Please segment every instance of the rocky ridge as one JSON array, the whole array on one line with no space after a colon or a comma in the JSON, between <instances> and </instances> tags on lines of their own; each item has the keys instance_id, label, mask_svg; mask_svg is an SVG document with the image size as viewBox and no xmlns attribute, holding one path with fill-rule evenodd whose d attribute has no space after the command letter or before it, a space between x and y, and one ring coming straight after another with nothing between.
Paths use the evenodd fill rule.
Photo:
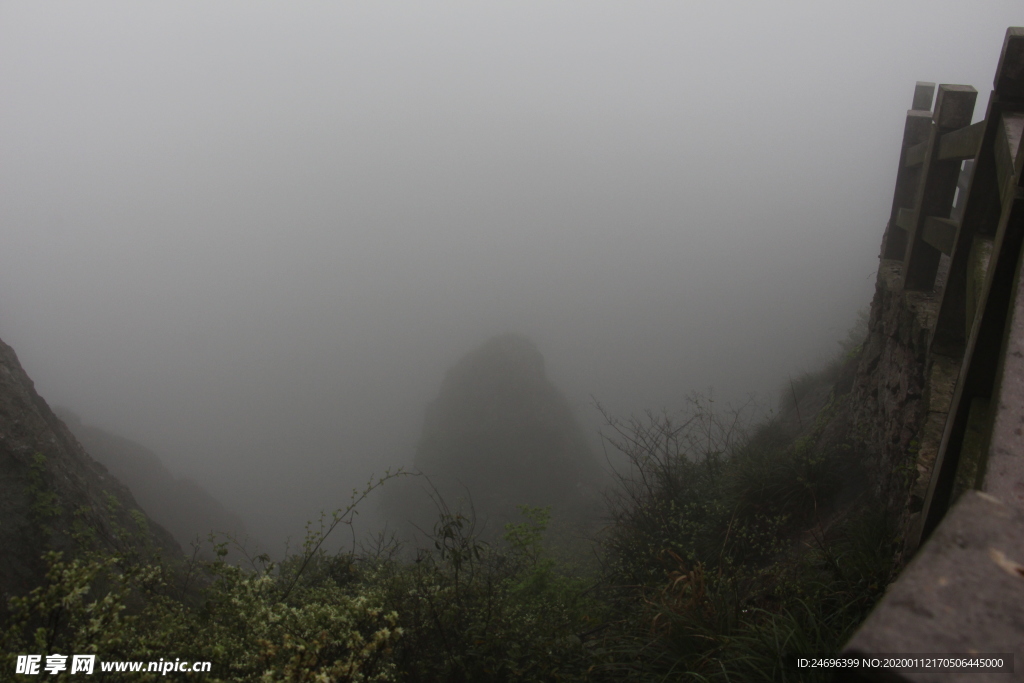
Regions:
<instances>
[{"instance_id":1,"label":"rocky ridge","mask_svg":"<svg viewBox=\"0 0 1024 683\"><path fill-rule=\"evenodd\" d=\"M227 533L240 541L246 538L246 530L241 518L229 511L193 479L175 477L165 466L157 454L139 443L91 425L83 424L78 415L66 408L56 407L55 412L92 457L104 466L120 481L127 485L142 508L149 516L170 532L181 546L187 548L196 540L205 541L210 532Z\"/></svg>"},{"instance_id":2,"label":"rocky ridge","mask_svg":"<svg viewBox=\"0 0 1024 683\"><path fill-rule=\"evenodd\" d=\"M0 610L11 595L24 593L39 583L45 572L42 556L48 550L62 551L67 555L90 549L118 552L155 552L172 561L180 559L183 552L170 533L143 513L131 492L102 465L94 460L39 394L10 346L0 341L0 548Z\"/></svg>"}]
</instances>

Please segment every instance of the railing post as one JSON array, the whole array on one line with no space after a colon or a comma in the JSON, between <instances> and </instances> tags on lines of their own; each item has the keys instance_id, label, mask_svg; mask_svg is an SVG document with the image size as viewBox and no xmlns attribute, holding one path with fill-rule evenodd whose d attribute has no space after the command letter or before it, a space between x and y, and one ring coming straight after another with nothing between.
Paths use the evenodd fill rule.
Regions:
<instances>
[{"instance_id":1,"label":"railing post","mask_svg":"<svg viewBox=\"0 0 1024 683\"><path fill-rule=\"evenodd\" d=\"M902 281L904 289L929 291L933 288L942 251L924 240L924 226L929 219L949 219L962 163L961 159L941 159L938 148L941 137L945 134L969 126L978 92L973 87L960 85L940 85L924 154L914 205L913 216L908 231Z\"/></svg>"},{"instance_id":2,"label":"railing post","mask_svg":"<svg viewBox=\"0 0 1024 683\"><path fill-rule=\"evenodd\" d=\"M931 125L931 104L936 84L927 82L917 82L912 103L912 109L908 110L906 118L891 212L883 242L882 259L904 259L907 242L905 230L897 224L898 210L912 208L920 173L919 167L906 167L906 156L908 149L926 140Z\"/></svg>"}]
</instances>

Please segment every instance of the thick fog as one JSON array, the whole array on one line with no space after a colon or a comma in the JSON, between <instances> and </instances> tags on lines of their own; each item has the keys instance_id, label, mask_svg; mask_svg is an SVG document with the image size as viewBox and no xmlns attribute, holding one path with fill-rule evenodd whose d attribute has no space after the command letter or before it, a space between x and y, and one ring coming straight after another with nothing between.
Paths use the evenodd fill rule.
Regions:
<instances>
[{"instance_id":1,"label":"thick fog","mask_svg":"<svg viewBox=\"0 0 1024 683\"><path fill-rule=\"evenodd\" d=\"M827 359L872 294L879 242L888 215L903 124L916 80L972 84L980 91L976 118L982 117L1006 26L1024 23L1020 2L624 3L576 2L297 3L3 3L0 7L0 337L14 348L45 399L158 451L174 473L194 477L269 543L300 536L303 520L339 504L374 471L411 462L425 409L451 365L490 336L515 331L535 341L550 373L590 432L599 425L591 396L618 414L679 406L690 392L712 388L722 403L755 394L770 408L783 381Z\"/></svg>"}]
</instances>

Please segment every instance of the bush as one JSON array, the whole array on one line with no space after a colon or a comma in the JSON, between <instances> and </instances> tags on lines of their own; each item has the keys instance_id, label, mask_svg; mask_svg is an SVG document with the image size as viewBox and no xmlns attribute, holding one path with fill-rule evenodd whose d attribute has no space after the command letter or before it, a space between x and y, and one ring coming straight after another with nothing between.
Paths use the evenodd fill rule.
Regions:
<instances>
[{"instance_id":1,"label":"bush","mask_svg":"<svg viewBox=\"0 0 1024 683\"><path fill-rule=\"evenodd\" d=\"M203 607L191 608L173 597L162 567L149 565L126 566L116 557L64 560L58 553L50 553L46 559L50 567L45 584L26 596L11 600L12 617L2 638L9 671L14 671L16 654L36 653L44 656L55 653L96 654L100 661L156 661L162 658L213 662L216 679L228 681L281 680L393 681L394 666L389 657L391 647L401 634L394 613L385 613L366 596L351 596L330 585L299 593L289 602L281 601L280 585L268 574L257 574L217 562L206 566L213 581L203 592ZM159 673L105 674L105 680L157 680ZM95 589L105 584L102 595Z\"/></svg>"},{"instance_id":2,"label":"bush","mask_svg":"<svg viewBox=\"0 0 1024 683\"><path fill-rule=\"evenodd\" d=\"M100 661L156 661L162 659L213 662L215 681L489 681L584 680L586 661L579 633L592 627L602 614L599 602L586 596L582 580L560 573L542 543L550 510L523 507L523 522L508 525L503 544L493 548L475 538L472 520L443 508L431 538L433 549L420 549L414 562L397 560L395 552L329 554L323 550L327 534L350 518L352 506L310 527L303 549L276 566L265 556L253 558L251 570L227 564L227 542L213 543L213 562L193 559L183 583L172 585L166 568L113 556L94 555L68 560L53 552L46 557L49 568L45 583L28 595L11 600L11 614L2 636L9 671L13 671L17 654L94 653ZM155 680L160 674L106 674L106 680ZM198 579L201 590L187 587Z\"/></svg>"},{"instance_id":3,"label":"bush","mask_svg":"<svg viewBox=\"0 0 1024 683\"><path fill-rule=\"evenodd\" d=\"M612 529L604 543L606 566L612 583L632 589L618 604L622 628L603 643L609 659L602 670L614 680L690 680L753 681L798 679L793 660L798 655L837 651L865 616L891 579L895 549L893 525L860 487L864 481L848 446L821 437L825 426L840 408L834 396L808 434L794 441L773 421L752 429L740 411L725 418L714 413L710 400L695 397L689 414L680 418L654 414L626 421L609 419L609 443L626 456L629 467L619 474L618 494L612 499Z\"/></svg>"},{"instance_id":4,"label":"bush","mask_svg":"<svg viewBox=\"0 0 1024 683\"><path fill-rule=\"evenodd\" d=\"M392 647L401 635L396 613L384 611L371 592L352 591L326 575L304 577L306 568L324 566L323 542L333 529L351 519L356 503L382 482L353 497L353 503L333 516L332 523L309 535L302 552L279 567L264 556L256 559L263 567L246 570L226 563L227 543L214 544L215 562L200 561L195 554L180 586L170 585L178 574L159 564L145 563L134 552L109 556L93 553L66 560L57 552L44 556L49 568L44 584L25 596L12 599L2 639L9 672L13 671L17 654L96 654L99 661L153 661L176 658L213 663L216 680L235 681L271 680L394 681L395 666L391 658ZM105 674L107 680L155 680L160 673ZM197 590L188 585L198 576L203 587Z\"/></svg>"},{"instance_id":5,"label":"bush","mask_svg":"<svg viewBox=\"0 0 1024 683\"><path fill-rule=\"evenodd\" d=\"M405 635L396 648L395 658L404 681L562 681L583 680L585 661L579 633L591 627L601 614L600 603L584 595L584 580L561 573L542 547L549 509L521 507L524 522L507 525L503 544L497 548L481 542L474 534L472 520L443 506L431 537L433 549L421 549L412 563L389 561L369 566L366 580L388 608L397 612Z\"/></svg>"}]
</instances>

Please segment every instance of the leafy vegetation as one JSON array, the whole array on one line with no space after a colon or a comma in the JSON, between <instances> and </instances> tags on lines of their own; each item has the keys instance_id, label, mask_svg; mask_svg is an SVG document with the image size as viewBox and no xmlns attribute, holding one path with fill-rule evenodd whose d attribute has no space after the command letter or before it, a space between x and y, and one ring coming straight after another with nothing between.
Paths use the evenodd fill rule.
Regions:
<instances>
[{"instance_id":1,"label":"leafy vegetation","mask_svg":"<svg viewBox=\"0 0 1024 683\"><path fill-rule=\"evenodd\" d=\"M677 422L664 415L613 423L612 444L629 458L630 470L620 475L619 493L612 506L613 524L605 546L609 583L633 589L621 607L624 616L621 631L611 642L616 680L683 680L710 681L815 680L814 674L795 669L795 657L837 651L864 617L892 578L895 538L891 522L868 497L848 444L827 442L820 435L838 408L835 399L819 416L817 425L797 439L788 438L775 421L744 435L741 414L724 421L704 399L695 399L687 419Z\"/></svg>"},{"instance_id":2,"label":"leafy vegetation","mask_svg":"<svg viewBox=\"0 0 1024 683\"><path fill-rule=\"evenodd\" d=\"M210 539L213 561L197 552L183 568L164 566L144 552L46 554L48 573L40 588L10 601L3 628L4 676L14 670L16 654L97 654L100 661L176 659L213 662L209 681L790 681L819 679L795 668L794 657L837 650L892 580L895 533L881 506L872 504L852 446L833 426L841 424L845 398L833 391L820 411L796 431L782 419L754 425L750 411L718 412L709 398L695 397L682 417L663 414L623 420L607 415L607 444L623 455L626 462L607 501L607 526L596 541L600 569L567 561L546 541L551 509L521 506L521 522L506 525L503 538L490 544L477 533L472 516L451 509L438 497L436 522L420 548L404 548L385 536L358 550L328 552L326 540L337 528L350 524L357 504L394 474L353 493L352 504L308 526L304 547L277 564L265 555L250 556L246 568L228 562L229 542ZM161 674L98 672L97 680L156 680Z\"/></svg>"}]
</instances>

